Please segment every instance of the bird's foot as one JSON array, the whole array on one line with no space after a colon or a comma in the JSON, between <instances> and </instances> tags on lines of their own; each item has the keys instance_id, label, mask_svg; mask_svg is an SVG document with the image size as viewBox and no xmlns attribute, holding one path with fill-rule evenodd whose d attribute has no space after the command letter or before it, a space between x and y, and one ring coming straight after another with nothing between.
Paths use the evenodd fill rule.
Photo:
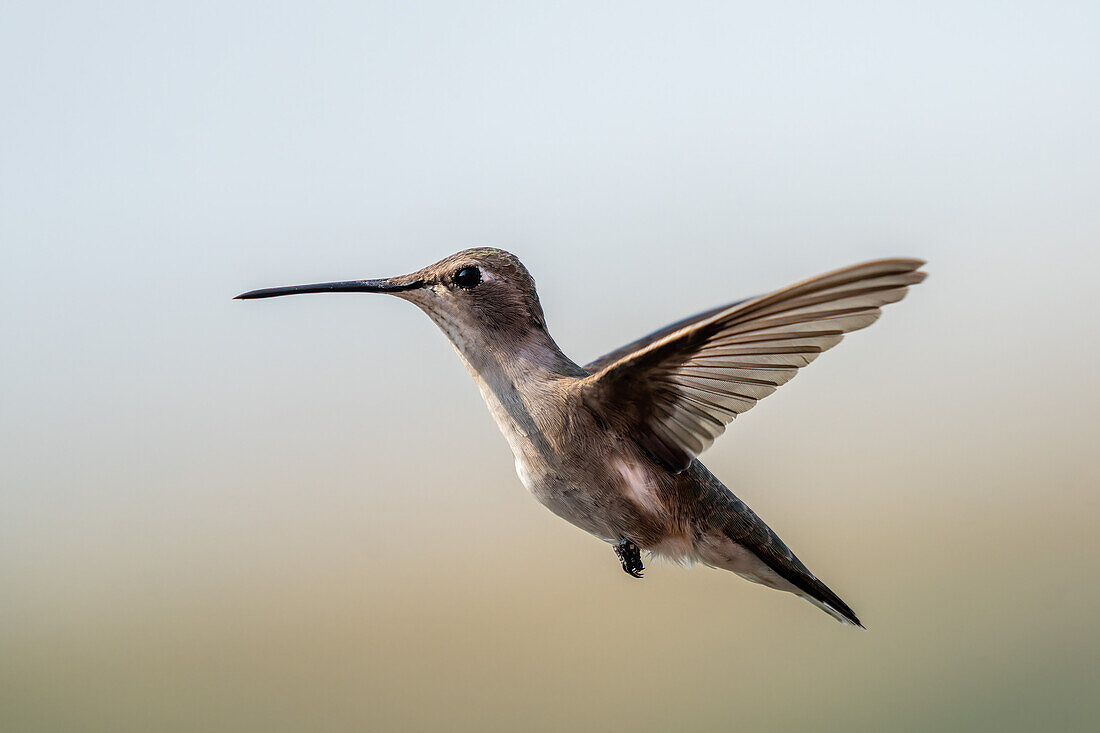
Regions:
<instances>
[{"instance_id":1,"label":"bird's foot","mask_svg":"<svg viewBox=\"0 0 1100 733\"><path fill-rule=\"evenodd\" d=\"M623 570L632 577L639 578L643 577L642 572L644 568L641 557L641 551L637 544L627 538L622 538L614 548L615 552L621 563Z\"/></svg>"}]
</instances>

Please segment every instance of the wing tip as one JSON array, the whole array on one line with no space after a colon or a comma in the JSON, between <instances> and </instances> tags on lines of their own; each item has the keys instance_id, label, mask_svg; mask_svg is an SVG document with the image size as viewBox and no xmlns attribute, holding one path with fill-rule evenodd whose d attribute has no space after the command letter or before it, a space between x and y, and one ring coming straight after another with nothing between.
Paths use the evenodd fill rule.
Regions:
<instances>
[{"instance_id":1,"label":"wing tip","mask_svg":"<svg viewBox=\"0 0 1100 733\"><path fill-rule=\"evenodd\" d=\"M896 265L907 270L917 270L926 265L927 261L921 258L911 257L887 257L864 262L854 266L855 267L890 265Z\"/></svg>"}]
</instances>

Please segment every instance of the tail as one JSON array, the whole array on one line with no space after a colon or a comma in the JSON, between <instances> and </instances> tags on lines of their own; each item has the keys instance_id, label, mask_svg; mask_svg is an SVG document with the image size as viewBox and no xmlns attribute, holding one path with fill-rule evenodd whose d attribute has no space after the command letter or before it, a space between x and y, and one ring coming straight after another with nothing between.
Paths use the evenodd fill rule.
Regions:
<instances>
[{"instance_id":1,"label":"tail","mask_svg":"<svg viewBox=\"0 0 1100 733\"><path fill-rule=\"evenodd\" d=\"M828 587L807 570L803 564L792 555L792 557L803 572L801 576L794 579L795 573L783 577L801 590L796 594L809 601L839 621L843 624L865 629L863 625L850 607Z\"/></svg>"},{"instance_id":2,"label":"tail","mask_svg":"<svg viewBox=\"0 0 1100 733\"><path fill-rule=\"evenodd\" d=\"M749 580L776 589L793 593L812 603L843 624L865 628L855 613L841 598L809 571L806 567L764 523L752 515L758 524L756 528L770 535L765 542L759 543L741 533L739 525L727 526L716 544L711 538L710 546L718 552L707 553L703 558L708 564L729 570Z\"/></svg>"},{"instance_id":3,"label":"tail","mask_svg":"<svg viewBox=\"0 0 1100 733\"><path fill-rule=\"evenodd\" d=\"M813 575L766 523L696 460L686 472L693 490L698 492L697 506L706 506L708 511L699 527L705 534L697 536L696 547L702 562L731 571L747 579L775 589L791 592L807 600L844 624L865 628L851 608L836 594Z\"/></svg>"}]
</instances>

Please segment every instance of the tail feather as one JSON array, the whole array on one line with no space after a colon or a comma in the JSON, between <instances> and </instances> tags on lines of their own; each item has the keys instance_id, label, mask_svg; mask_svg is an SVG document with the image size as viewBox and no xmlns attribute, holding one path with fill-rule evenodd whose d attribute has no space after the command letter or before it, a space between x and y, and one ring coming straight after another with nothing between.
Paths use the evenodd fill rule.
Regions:
<instances>
[{"instance_id":1,"label":"tail feather","mask_svg":"<svg viewBox=\"0 0 1100 733\"><path fill-rule=\"evenodd\" d=\"M837 608L823 601L811 597L807 595L801 596L843 624L857 627L861 629L867 629L855 615L850 608L839 599L841 607Z\"/></svg>"},{"instance_id":2,"label":"tail feather","mask_svg":"<svg viewBox=\"0 0 1100 733\"><path fill-rule=\"evenodd\" d=\"M797 573L785 574L778 569L772 568L803 592L797 593L845 625L850 625L865 629L863 625L850 607L830 589L807 570L800 578ZM805 571L805 565L798 563Z\"/></svg>"},{"instance_id":3,"label":"tail feather","mask_svg":"<svg viewBox=\"0 0 1100 733\"><path fill-rule=\"evenodd\" d=\"M865 628L851 608L836 594L812 574L767 524L696 460L686 472L686 481L681 486L696 494L697 507L707 507L706 515L698 518L698 526L704 533L696 538L701 559L708 564L730 570L752 581L777 589L791 592L804 598L844 624Z\"/></svg>"}]
</instances>

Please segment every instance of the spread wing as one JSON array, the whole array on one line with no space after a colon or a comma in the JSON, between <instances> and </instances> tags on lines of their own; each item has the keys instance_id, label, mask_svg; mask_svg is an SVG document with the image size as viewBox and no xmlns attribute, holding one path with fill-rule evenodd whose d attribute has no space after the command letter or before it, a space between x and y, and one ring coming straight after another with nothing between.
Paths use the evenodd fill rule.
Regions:
<instances>
[{"instance_id":1,"label":"spread wing","mask_svg":"<svg viewBox=\"0 0 1100 733\"><path fill-rule=\"evenodd\" d=\"M880 306L903 299L909 286L921 282L926 274L918 270L925 262L914 259L888 259L864 263L816 277L766 295L732 304L688 318L598 359L586 368L591 372L578 386L582 401L600 420L630 437L671 470L682 471L721 434L730 421L784 384L822 352L837 344L846 333L869 326L881 315Z\"/></svg>"}]
</instances>

